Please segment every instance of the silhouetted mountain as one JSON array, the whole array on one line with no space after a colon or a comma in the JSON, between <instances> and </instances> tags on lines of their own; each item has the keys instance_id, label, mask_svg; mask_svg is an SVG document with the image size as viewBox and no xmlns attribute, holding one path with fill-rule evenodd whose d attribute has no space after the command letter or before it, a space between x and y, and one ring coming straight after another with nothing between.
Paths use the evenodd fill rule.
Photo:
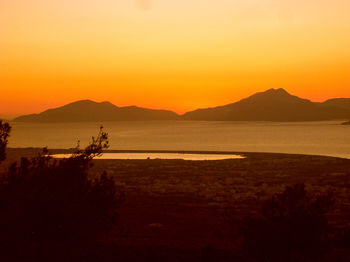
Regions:
<instances>
[{"instance_id":1,"label":"silhouetted mountain","mask_svg":"<svg viewBox=\"0 0 350 262\"><path fill-rule=\"evenodd\" d=\"M23 122L78 122L101 121L123 121L146 120L171 120L176 119L180 116L173 112L165 110L155 110L142 108L134 106L122 107L118 107L108 102L103 102L99 103L88 100L82 100L80 101L74 102L58 108L47 110L41 113L21 116L14 119L14 121Z\"/></svg>"},{"instance_id":2,"label":"silhouetted mountain","mask_svg":"<svg viewBox=\"0 0 350 262\"><path fill-rule=\"evenodd\" d=\"M346 119L350 117L350 109L326 103L314 103L309 100L301 98L291 95L283 89L271 89L264 92L260 92L253 95L238 102L213 108L200 109L184 114L182 118L190 120L241 121L318 121L325 120Z\"/></svg>"},{"instance_id":3,"label":"silhouetted mountain","mask_svg":"<svg viewBox=\"0 0 350 262\"><path fill-rule=\"evenodd\" d=\"M342 107L340 108L350 109L350 98L333 98L335 99L330 99L322 103L324 105L331 106Z\"/></svg>"},{"instance_id":4,"label":"silhouetted mountain","mask_svg":"<svg viewBox=\"0 0 350 262\"><path fill-rule=\"evenodd\" d=\"M89 100L82 100L57 108L47 110L39 114L26 115L18 117L13 121L32 122L71 122L104 121L122 121L145 120L174 120L178 119L191 120L222 121L314 121L331 120L350 119L350 98L341 98L331 99L321 103L314 102L291 95L283 89L270 89L266 91L257 93L249 97L228 105L204 109L198 109L194 111L188 112L181 116L171 111L163 110L154 110L142 108L134 106L122 107L118 107L108 102L97 103Z\"/></svg>"}]
</instances>

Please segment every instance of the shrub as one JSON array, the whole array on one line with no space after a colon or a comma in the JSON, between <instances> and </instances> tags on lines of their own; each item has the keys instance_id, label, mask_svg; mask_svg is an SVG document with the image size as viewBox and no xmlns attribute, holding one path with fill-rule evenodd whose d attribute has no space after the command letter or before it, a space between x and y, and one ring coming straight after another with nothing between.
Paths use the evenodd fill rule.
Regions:
<instances>
[{"instance_id":1,"label":"shrub","mask_svg":"<svg viewBox=\"0 0 350 262\"><path fill-rule=\"evenodd\" d=\"M93 179L89 179L88 173L93 157L101 154L103 149L108 148L108 135L101 129L99 135L83 150L78 148L72 156L66 159L58 160L51 158L46 150L37 157L32 159L22 158L20 164L14 163L9 169L8 174L1 179L0 184L0 245L1 249L0 256L5 256L7 260L11 258L23 261L47 261L60 260L65 257L85 255L93 245L97 244L99 238L109 231L117 221L117 209L121 199L121 195L117 193L113 179L109 178L105 172Z\"/></svg>"},{"instance_id":2,"label":"shrub","mask_svg":"<svg viewBox=\"0 0 350 262\"><path fill-rule=\"evenodd\" d=\"M0 120L0 163L5 160L6 156L6 147L8 142L8 138L11 128L9 124L7 123L2 122L2 120Z\"/></svg>"},{"instance_id":3,"label":"shrub","mask_svg":"<svg viewBox=\"0 0 350 262\"><path fill-rule=\"evenodd\" d=\"M244 228L245 244L244 246L249 255L260 261L305 261L321 256L327 249L329 241L329 229L327 220L325 215L327 211L332 204L332 198L330 194L314 197L309 196L306 191L304 184L297 184L286 188L287 189L282 193L274 196L262 204L261 217L248 220L245 224Z\"/></svg>"}]
</instances>

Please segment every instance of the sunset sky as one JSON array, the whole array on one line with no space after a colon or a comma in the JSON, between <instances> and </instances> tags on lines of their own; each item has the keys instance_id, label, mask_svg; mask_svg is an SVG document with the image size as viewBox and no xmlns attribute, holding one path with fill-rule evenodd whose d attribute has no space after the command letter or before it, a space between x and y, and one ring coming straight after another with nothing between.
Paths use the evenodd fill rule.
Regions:
<instances>
[{"instance_id":1,"label":"sunset sky","mask_svg":"<svg viewBox=\"0 0 350 262\"><path fill-rule=\"evenodd\" d=\"M201 107L207 107L231 103L256 92L271 88L284 88L293 94L319 102L332 97L350 97L350 0L142 0L0 0L0 116L39 112L51 107L56 107L80 99L107 100L119 106L136 105L145 107L170 109L180 113Z\"/></svg>"}]
</instances>

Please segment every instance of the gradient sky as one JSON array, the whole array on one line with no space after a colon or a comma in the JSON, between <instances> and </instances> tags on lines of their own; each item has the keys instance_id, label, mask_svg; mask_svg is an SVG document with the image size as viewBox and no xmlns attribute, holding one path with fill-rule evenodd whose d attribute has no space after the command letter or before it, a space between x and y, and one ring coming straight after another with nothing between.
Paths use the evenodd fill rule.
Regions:
<instances>
[{"instance_id":1,"label":"gradient sky","mask_svg":"<svg viewBox=\"0 0 350 262\"><path fill-rule=\"evenodd\" d=\"M0 0L0 115L6 115L39 112L50 107L55 107L80 99L107 100L119 106L136 105L153 108L167 108L181 113L188 110L231 103L255 92L271 88L286 88L290 93L317 101L333 97L350 97L350 0L105 0Z\"/></svg>"}]
</instances>

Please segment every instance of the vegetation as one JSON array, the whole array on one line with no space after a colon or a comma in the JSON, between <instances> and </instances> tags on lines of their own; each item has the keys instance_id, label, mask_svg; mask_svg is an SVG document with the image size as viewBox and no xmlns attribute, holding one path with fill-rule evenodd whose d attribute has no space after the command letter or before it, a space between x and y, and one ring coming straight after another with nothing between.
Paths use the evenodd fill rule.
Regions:
<instances>
[{"instance_id":1,"label":"vegetation","mask_svg":"<svg viewBox=\"0 0 350 262\"><path fill-rule=\"evenodd\" d=\"M33 159L22 158L19 164L15 163L10 166L8 173L1 177L0 184L0 256L3 256L3 261L13 260L26 261L49 261L67 259L81 260L91 251L91 247L97 245L99 239L107 233L117 221L117 208L122 197L116 190L114 180L109 178L105 172L93 179L89 179L88 173L93 157L100 155L108 146L108 136L101 127L99 134L86 148L82 150L78 147L73 155L67 159L55 160L49 156L47 150ZM7 138L6 133L2 137Z\"/></svg>"},{"instance_id":2,"label":"vegetation","mask_svg":"<svg viewBox=\"0 0 350 262\"><path fill-rule=\"evenodd\" d=\"M6 147L8 142L8 138L11 128L9 124L8 123L4 123L1 119L0 122L0 164L4 159L5 161L6 155Z\"/></svg>"},{"instance_id":3,"label":"vegetation","mask_svg":"<svg viewBox=\"0 0 350 262\"><path fill-rule=\"evenodd\" d=\"M259 261L311 261L308 259L321 257L328 249L330 242L329 236L330 234L326 213L332 205L333 201L330 193L315 197L311 197L307 194L304 184L296 184L287 187L283 193L277 194L268 200L263 204L260 218L253 218L246 223L244 228L245 244L245 248L249 255L254 257Z\"/></svg>"},{"instance_id":4,"label":"vegetation","mask_svg":"<svg viewBox=\"0 0 350 262\"><path fill-rule=\"evenodd\" d=\"M101 129L99 135L84 149L77 148L70 158L59 160L53 159L46 150L34 158L24 158L12 165L0 178L0 261L202 261L341 261L345 262L350 251L350 230L346 225L350 218L348 204L350 197L348 178L349 174L349 160L316 156L296 156L290 155L247 153L247 158L240 160L206 161L159 160L130 160L96 161L92 168L92 159L108 147L108 135ZM10 127L4 128L5 123L1 123L1 148L8 153L7 163L15 153L20 156L26 150L6 148ZM105 169L118 181L118 186L129 194L123 209L119 211L120 201L124 198L116 189L114 181L106 175ZM227 217L221 218L220 213L227 208L233 211L228 222ZM120 219L120 227L115 228L120 211L123 215ZM239 223L243 217L252 217Z\"/></svg>"}]
</instances>

